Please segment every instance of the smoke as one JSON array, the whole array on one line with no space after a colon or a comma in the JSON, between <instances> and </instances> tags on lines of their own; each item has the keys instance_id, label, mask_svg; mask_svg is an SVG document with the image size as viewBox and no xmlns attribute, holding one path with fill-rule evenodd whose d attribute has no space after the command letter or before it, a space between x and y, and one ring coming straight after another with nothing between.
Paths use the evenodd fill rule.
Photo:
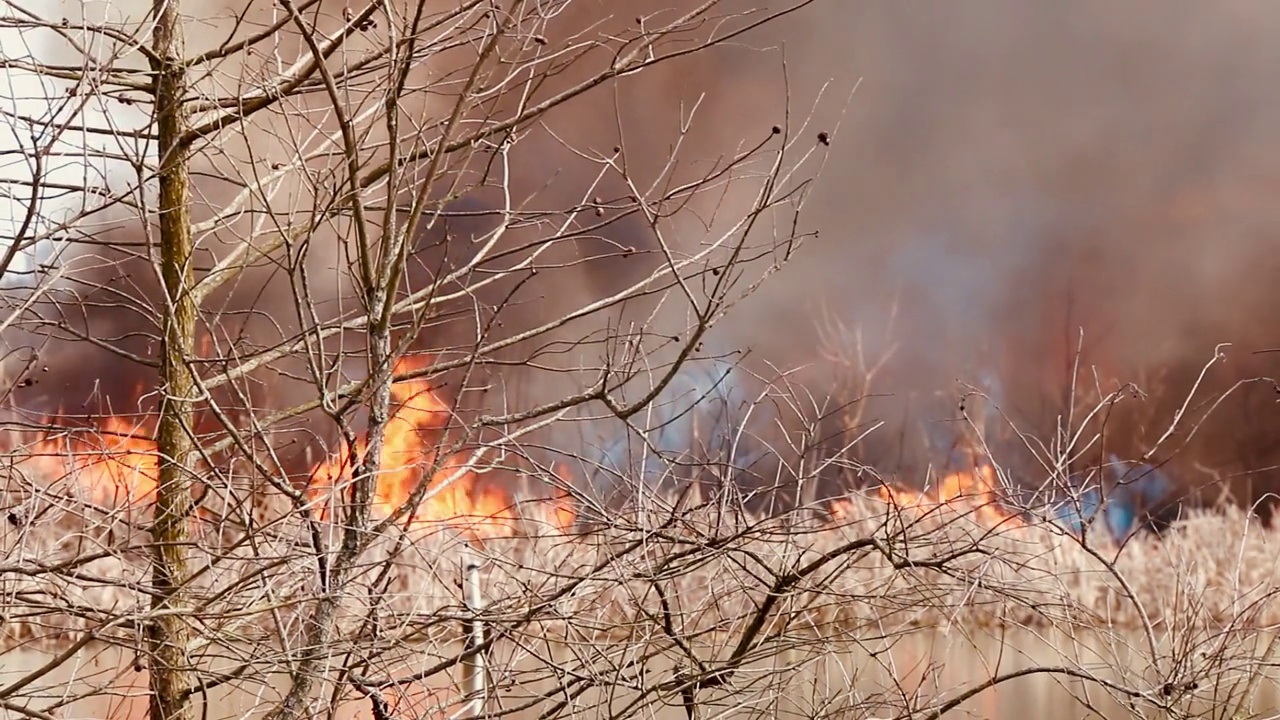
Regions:
<instances>
[{"instance_id":1,"label":"smoke","mask_svg":"<svg viewBox=\"0 0 1280 720\"><path fill-rule=\"evenodd\" d=\"M998 414L1034 436L1051 437L1070 400L1136 383L1146 399L1129 397L1106 414L1105 437L1090 452L1141 456L1161 437L1220 342L1234 344L1199 387L1188 418L1199 420L1212 396L1244 378L1271 373L1280 356L1251 354L1280 344L1280 331L1269 312L1280 298L1280 261L1270 244L1280 222L1270 191L1280 186L1280 102L1270 90L1279 55L1280 12L1260 0L1220 3L985 0L967 3L818 3L734 44L602 87L546 117L510 155L516 201L551 211L590 196L619 197L629 190L615 181L591 188L598 166L583 156L621 148L639 185L661 178L676 147L681 158L670 181L686 179L778 124L813 114L811 130L833 133L825 171L806 207L805 224L820 236L733 313L708 341L707 354L743 353L756 374L800 367L817 388L841 369L821 354L823 315L863 331L870 360L892 353L863 405L889 428L865 441L866 459L887 472L912 473L931 457L939 424L957 420L962 381L992 390ZM1192 434L1187 419L1153 458L1187 486L1230 476L1237 494L1252 497L1274 487L1280 451L1271 436L1277 410L1270 385L1241 387ZM567 244L561 258L593 258L564 280L524 283L510 302L511 334L563 309L624 287L656 262L619 249L655 247L652 229L630 217ZM685 1L649 0L625 8L601 0L573 3L546 28L550 41L615 30ZM548 372L500 379L539 400L581 386L584 376L558 372L595 358L602 346L580 344L546 357ZM425 283L446 260L447 248L482 235L491 219L460 217L425 239L411 283ZM747 191L693 206L664 229L682 243L698 243L703 219L719 206L730 216ZM265 268L226 299L228 318L249 305L292 300ZM219 159L219 168L240 162L278 162L289 145L264 135ZM292 318L252 316L254 341L264 347L290 333ZM459 322L433 327L429 344L466 346L475 328ZM646 321L654 306L636 303L606 319L614 327ZM538 91L546 96L575 82L586 67L553 77ZM511 247L537 237L561 218L511 232ZM496 197L480 192L453 207L459 211L493 208ZM657 329L681 329L681 309L662 308ZM1034 476L1037 464L1012 442L1013 465ZM341 246L342 229L323 228L315 244ZM602 320L565 329L563 339L599 330ZM233 194L213 181L205 196L215 205ZM511 287L498 285L480 304L496 304ZM341 259L336 251L316 264L331 268Z\"/></svg>"},{"instance_id":2,"label":"smoke","mask_svg":"<svg viewBox=\"0 0 1280 720\"><path fill-rule=\"evenodd\" d=\"M76 49L58 30L21 25L31 19L9 4L0 9L0 17L11 23L0 28L0 53L8 63L0 79L0 224L0 246L7 248L18 242L20 250L10 267L5 280L27 277L37 263L50 261L65 246L50 237L59 228L97 211L96 228L109 219L119 219L119 213L101 212L105 197L129 191L130 164L124 159L125 150L139 150L126 136L147 126L147 113L94 92L86 84L31 70L34 65L91 62L112 63L110 49L93 42ZM115 3L98 0L75 2L64 0L44 4L48 17L88 25L118 23L122 18ZM119 136L91 132L88 128L115 128Z\"/></svg>"},{"instance_id":3,"label":"smoke","mask_svg":"<svg viewBox=\"0 0 1280 720\"><path fill-rule=\"evenodd\" d=\"M1245 497L1276 488L1275 391L1267 382L1240 388L1190 435L1213 396L1240 380L1275 373L1276 357L1251 353L1280 344L1270 310L1277 305L1275 235L1279 218L1269 198L1278 178L1280 103L1268 89L1280 53L1267 39L1280 23L1280 12L1262 2L1236 2L1210 7L1191 2L1007 2L828 5L773 29L770 39L785 43L797 102L830 78L837 92L858 86L842 119L823 107L818 125L839 128L826 172L807 209L820 237L741 311L733 336L776 364L813 364L815 377L831 372L810 349L821 340L813 315L828 311L867 331L870 356L896 349L872 390L891 396L868 401L877 417L911 427L959 417L960 381L976 385L985 372L1000 377L999 407L1025 432L1050 439L1066 405L1079 346L1078 396L1137 382L1147 399L1128 398L1109 413L1099 444L1133 457L1154 448L1219 343L1233 343L1199 388L1179 429L1156 453L1185 484L1237 475L1230 489ZM896 430L868 443L868 453L889 472L900 457ZM1010 464L1034 475L1035 465L1023 456Z\"/></svg>"},{"instance_id":4,"label":"smoke","mask_svg":"<svg viewBox=\"0 0 1280 720\"><path fill-rule=\"evenodd\" d=\"M696 61L682 61L616 87L601 87L527 131L508 155L510 180L501 188L490 185L448 204L446 219L418 237L406 284L419 290L455 267L494 226L504 193L527 214L544 213L507 231L493 261L464 277L468 281L499 276L538 249L542 277L518 271L463 297L418 329L420 346L447 358L474 346L483 327L487 342L513 336L632 283L652 269L655 260L628 260L653 248L652 232L638 216L602 221L602 227L570 238L547 252L535 243L557 227L574 227L563 209L595 197L624 198L633 191L615 176L596 184L600 165L582 156L624 147L631 176L642 187L662 176L677 184L703 171L682 167L668 174L665 160L681 134L680 97L646 110L647 98L668 96L673 83L695 90L705 84L684 73L708 70ZM146 411L158 396L135 397L155 371L137 359L153 358L159 347L158 306L163 302L142 225L154 221L119 210L99 212L64 229L79 245L47 264L65 276L36 308L35 319L5 338L31 367L43 368L38 388L24 388L17 403L38 414L53 412L113 413ZM322 153L325 133L337 134L323 95L314 95L237 123L211 144L199 145L195 159L197 266L205 271L242 247L247 237L262 239L331 200L323 153L312 157L315 174L285 172L280 180L263 180L307 153ZM282 262L258 261L206 299L202 331L211 353L248 361L298 337L314 312L324 321L359 305L344 266L353 260L351 224L340 219L311 229ZM647 317L654 303L646 300L545 333L492 359L496 364L536 357L536 362L478 378L461 371L441 380L442 389L464 413L511 411L511 399L524 406L578 392L589 375L569 369L601 363L603 330ZM258 93L258 83L305 48L288 27L252 54L198 65L191 73L198 89L219 96ZM122 175L126 184L81 182L68 197L39 204L48 226L90 206L97 189L125 190L131 168L122 158L138 148L112 150L110 135L100 134L94 143L66 135L56 142L72 151L68 167L83 174ZM12 94L30 110L46 110L61 99L89 92L93 106L67 109L73 122L103 128L118 117L147 118L146 99L125 93L105 95L19 73ZM248 396L219 398L230 409L277 408L315 398L302 357L280 357L234 389ZM229 36L254 33L280 17L274 4L253 3L241 14L234 2L201 7L188 30L190 54L211 50ZM584 32L610 34L636 22L631 13L665 9L661 2L613 16L607 3L582 2L555 16L545 31L566 44ZM48 22L65 25L145 19L148 3L134 1L48 8ZM7 41L24 43L31 62L73 66L83 59L52 30L6 36ZM451 78L465 76L472 49L464 47L434 56L410 81L451 87ZM609 52L593 51L579 64L549 77L525 103L553 94L610 63ZM326 339L326 351L350 356L332 376L330 385L364 374L360 331ZM450 169L470 181L496 164L492 152ZM330 3L310 15L324 32L342 23L341 5ZM436 96L419 93L399 108L416 123ZM369 168L386 159L377 126L366 138ZM104 42L92 52L100 62L127 49ZM29 203L18 197L7 207L13 227ZM487 109L511 112L517 100L508 93ZM695 155L708 130L700 129L687 139ZM45 239L41 250L50 258L64 244ZM367 38L356 37L345 51L358 56ZM36 154L28 143L11 155L19 160ZM608 111L620 95L622 122ZM15 299L35 281L22 275ZM261 183L262 190L245 199L242 188ZM406 198L417 189L407 185L392 192ZM206 221L221 213L227 220L202 229ZM297 269L310 272L304 288Z\"/></svg>"}]
</instances>

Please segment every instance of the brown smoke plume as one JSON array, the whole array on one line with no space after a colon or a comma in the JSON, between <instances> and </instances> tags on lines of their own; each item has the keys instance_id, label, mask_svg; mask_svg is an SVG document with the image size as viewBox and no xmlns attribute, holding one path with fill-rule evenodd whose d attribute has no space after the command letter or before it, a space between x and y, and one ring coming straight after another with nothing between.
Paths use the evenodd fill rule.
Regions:
<instances>
[{"instance_id":1,"label":"brown smoke plume","mask_svg":"<svg viewBox=\"0 0 1280 720\"><path fill-rule=\"evenodd\" d=\"M656 174L691 107L699 108L680 152L691 161L721 156L791 114L807 115L822 85L831 83L812 128L833 133L828 165L806 212L820 235L713 337L716 348L749 350L754 369L810 365L809 379L823 380L832 370L815 353L824 311L868 333L871 354L897 347L868 407L891 426L865 443L868 458L889 472L917 467L930 452L913 428L957 417L958 380L983 386L1021 430L1047 439L1065 408L1071 383L1110 390L1135 381L1147 399L1125 401L1108 418L1105 449L1136 457L1161 436L1219 342L1234 344L1201 386L1192 408L1244 378L1273 373L1280 356L1251 354L1280 344L1280 331L1267 313L1280 300L1279 261L1269 244L1280 218L1268 195L1280 182L1280 104L1270 90L1280 54L1274 44L1280 12L1259 0L1220 3L991 0L967 3L819 3L728 46L598 90L549 117L515 153L516 191L552 208L577 199L592 170L560 141L599 152L623 144L639 176ZM1239 389L1191 436L1186 426L1158 455L1188 485L1231 476L1233 491L1251 497L1276 488L1275 392L1264 382ZM532 285L521 299L534 317L618 286L643 271L646 260L622 259L616 248L651 244L649 229L630 221L584 241L580 251L602 257L583 269L576 292ZM602 33L652 12L694 3L672 0L619 3L578 2L552 26L567 37L588 26ZM484 221L459 219L452 230L463 239ZM458 208L484 208L493 199L476 196ZM572 74L553 80L546 92L574 81Z\"/></svg>"},{"instance_id":2,"label":"brown smoke plume","mask_svg":"<svg viewBox=\"0 0 1280 720\"><path fill-rule=\"evenodd\" d=\"M1280 13L1267 3L1242 1L1209 6L1192 2L1011 2L833 4L777 29L797 78L792 95L803 98L828 77L844 88L859 83L809 217L824 235L756 299L737 335L776 363L805 363L816 336L800 318L823 307L898 349L874 390L894 395L872 402L882 418L923 423L957 417L957 379L980 386L985 373L996 378L995 399L1023 430L1048 439L1064 409L1076 349L1084 332L1079 385L1110 390L1135 381L1149 396L1117 406L1105 428L1107 449L1132 457L1147 451L1167 427L1218 343L1234 343L1200 388L1188 416L1202 416L1210 399L1240 380L1276 372L1277 356L1251 354L1280 344L1280 328L1268 318L1280 295L1273 279L1280 265L1271 244L1280 216L1268 199L1280 176L1280 145L1275 136L1280 104L1269 89L1279 53L1268 40L1280 24ZM1188 441L1188 422L1157 454L1181 480L1193 485L1214 477L1236 477L1229 487L1245 498L1278 489L1275 386L1263 383L1239 388ZM891 338L884 335L885 315L896 298L899 310ZM891 465L898 448L878 447L875 458Z\"/></svg>"}]
</instances>

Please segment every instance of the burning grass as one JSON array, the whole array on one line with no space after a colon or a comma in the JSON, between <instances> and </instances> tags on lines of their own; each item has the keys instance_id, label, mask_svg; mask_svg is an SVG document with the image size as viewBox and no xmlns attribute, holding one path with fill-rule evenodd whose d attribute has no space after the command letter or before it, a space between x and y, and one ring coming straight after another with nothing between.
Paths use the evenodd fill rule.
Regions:
<instances>
[{"instance_id":1,"label":"burning grass","mask_svg":"<svg viewBox=\"0 0 1280 720\"><path fill-rule=\"evenodd\" d=\"M1277 534L1231 506L1188 513L1161 535L1138 534L1117 542L1098 521L1080 530L1048 520L1055 513L1014 510L994 470L975 456L969 469L949 473L927 491L888 486L765 516L728 495L704 500L649 496L622 510L575 504L564 492L513 492L513 487L565 487L565 482L483 482L467 453L442 448L451 409L421 381L397 384L372 503L374 521L399 517L371 538L343 609L344 643L372 643L455 638L463 612L457 583L460 557L481 559L493 622L507 634L560 642L621 642L677 635L715 646L750 629L776 639L797 635L852 639L920 625L1013 625L1039 627L1213 628L1237 631L1280 623ZM0 595L5 643L57 642L70 631L131 634L149 606L146 521L157 475L155 446L135 423L108 417L94 436L63 435L38 439L13 457L5 506L11 509L0 533ZM193 585L202 605L203 632L270 643L298 634L299 611L324 590L324 556L336 547L353 467L366 450L359 436L314 465L296 506L261 479L209 484L193 522Z\"/></svg>"},{"instance_id":2,"label":"burning grass","mask_svg":"<svg viewBox=\"0 0 1280 720\"><path fill-rule=\"evenodd\" d=\"M466 451L444 452L452 411L425 380L392 384L393 413L385 426L371 513L376 520L390 517L409 502L422 481L425 468L435 469L419 501L408 514L409 523L420 526L450 525L472 537L516 534L520 520L513 512L514 496L494 483L482 483ZM67 500L83 500L100 514L124 512L134 517L144 517L157 488L160 461L156 443L148 429L155 419L133 419L122 416L100 417L95 428L47 434L13 453L13 472L32 477L25 485L39 494L64 494ZM361 434L353 444L341 439L338 450L312 467L302 489L316 518L324 523L332 519L347 496L355 466L367 452L367 439ZM571 506L556 500L547 519L563 529L575 521ZM405 360L395 370L401 374L417 368L414 362ZM253 494L271 493L267 488L253 488ZM259 497L248 497L249 504L258 504Z\"/></svg>"},{"instance_id":3,"label":"burning grass","mask_svg":"<svg viewBox=\"0 0 1280 720\"><path fill-rule=\"evenodd\" d=\"M542 503L510 507L481 531L455 522L405 522L371 544L344 610L347 642L358 642L370 613L377 615L382 641L455 637L462 612L457 584L459 556L464 553L483 559L490 612L510 633L560 642L623 642L664 632L674 622L682 634L714 645L742 631L774 597L762 630L775 637L802 634L850 638L914 626L951 624L1243 629L1280 623L1276 548L1280 537L1233 509L1196 512L1181 520L1162 537L1138 535L1121 547L1102 536L1075 537L1052 523L1032 522L970 496L914 496L908 504L887 493L846 497L822 509L809 508L766 519L728 510L724 502L707 502L677 510L660 504L615 516L606 526L571 530L555 521L559 507ZM109 625L123 633L146 606L145 534L122 515L94 517L66 501L48 499L33 521L6 524L0 536L3 559L4 643L56 641L68 632ZM195 584L208 604L209 629L266 642L274 622L296 623L294 612L318 593L315 557L302 521L283 509L252 533L200 519Z\"/></svg>"}]
</instances>

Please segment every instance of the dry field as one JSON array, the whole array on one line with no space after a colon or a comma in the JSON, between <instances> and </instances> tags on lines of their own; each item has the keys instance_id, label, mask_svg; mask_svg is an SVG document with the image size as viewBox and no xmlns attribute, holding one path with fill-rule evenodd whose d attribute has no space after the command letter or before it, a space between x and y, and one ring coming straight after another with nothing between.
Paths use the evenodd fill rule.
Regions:
<instances>
[{"instance_id":1,"label":"dry field","mask_svg":"<svg viewBox=\"0 0 1280 720\"><path fill-rule=\"evenodd\" d=\"M363 570L346 589L338 637L326 651L369 677L413 679L381 690L402 717L452 717L458 710L468 622L483 619L491 702L512 717L625 717L642 709L656 718L686 718L674 682L694 664L704 671L698 705L725 717L845 717L929 715L944 706L990 718L1012 717L1032 702L1054 717L1123 716L1135 702L1205 713L1227 699L1274 704L1268 668L1279 654L1271 630L1280 622L1275 545L1280 536L1231 508L1188 515L1161 538L1143 534L1120 548L1093 533L1076 539L1052 524L1028 522L991 505L961 499L903 504L888 496L855 495L816 508L765 518L735 512L732 503L685 499L677 508L657 501L583 530L558 527L559 506L532 505L470 524L424 521L394 526L369 545ZM135 649L148 609L146 547L139 508L111 510L50 493L30 517L1 525L4 677L18 678L64 653L58 670L22 691L27 700L116 720L144 716L146 679ZM212 717L232 717L277 696L312 602L323 592L306 525L282 505L258 504L252 521L233 522L230 501L197 518L197 662L211 678L244 668L206 699ZM368 700L355 691L326 685L317 696L332 697L334 718L370 718ZM483 610L464 605L460 565L479 563ZM996 676L1027 677L968 695Z\"/></svg>"},{"instance_id":2,"label":"dry field","mask_svg":"<svg viewBox=\"0 0 1280 720\"><path fill-rule=\"evenodd\" d=\"M1154 629L1178 627L1263 628L1280 624L1278 534L1232 508L1190 513L1161 536L1138 534L1120 548L1099 532L1078 539L1052 524L1029 522L994 509L955 502L905 508L877 497L855 495L841 502L837 520L816 509L757 519L707 503L678 510L659 504L587 530L564 531L533 519L546 508L523 509L524 521L495 533L487 517L472 527L423 522L394 526L367 551L366 570L351 589L352 622L357 622L376 596L383 623L406 635L450 634L457 627L459 558L480 560L486 597L495 616L543 637L585 632L602 641L644 632L666 611L691 635L730 636L759 615L764 597L775 598L763 620L773 629L835 637L913 626L958 625ZM63 630L82 630L101 623L127 626L129 613L143 610L146 565L142 532L118 513L87 523L85 510L50 506L25 523L1 525L5 644L58 639ZM200 569L195 582L209 602L208 611L242 633L314 596L315 570L304 524L282 512L250 534L228 522L199 522Z\"/></svg>"}]
</instances>

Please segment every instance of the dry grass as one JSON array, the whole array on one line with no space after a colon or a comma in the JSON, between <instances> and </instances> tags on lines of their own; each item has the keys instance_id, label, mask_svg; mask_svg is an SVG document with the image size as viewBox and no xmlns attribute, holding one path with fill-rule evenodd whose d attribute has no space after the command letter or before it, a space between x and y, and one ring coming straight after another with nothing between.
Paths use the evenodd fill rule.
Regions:
<instances>
[{"instance_id":1,"label":"dry grass","mask_svg":"<svg viewBox=\"0 0 1280 720\"><path fill-rule=\"evenodd\" d=\"M1280 537L1233 508L1190 515L1160 538L1143 534L1121 548L1094 536L1081 541L1056 528L950 507L908 511L859 495L848 518L837 525L815 510L762 519L723 512L710 505L674 513L659 510L619 517L610 526L568 536L527 527L521 536L488 540L468 549L483 560L491 615L510 632L566 643L634 640L673 631L692 642L721 644L758 618L766 634L857 638L922 625L954 624L1235 629L1280 625L1276 546ZM5 644L64 641L68 633L110 624L107 634L134 633L131 619L146 610L144 536L118 517L86 522L84 510L69 505L45 510L32 522L5 524L0 533L0 589ZM196 584L206 601L204 632L264 641L298 633L296 609L317 594L317 567L304 525L286 513L252 533L202 526ZM463 543L457 531L419 527L390 533L372 544L343 619L348 643L455 637L462 612L457 582ZM760 607L772 595L774 602L761 618ZM364 621L375 612L377 633Z\"/></svg>"}]
</instances>

